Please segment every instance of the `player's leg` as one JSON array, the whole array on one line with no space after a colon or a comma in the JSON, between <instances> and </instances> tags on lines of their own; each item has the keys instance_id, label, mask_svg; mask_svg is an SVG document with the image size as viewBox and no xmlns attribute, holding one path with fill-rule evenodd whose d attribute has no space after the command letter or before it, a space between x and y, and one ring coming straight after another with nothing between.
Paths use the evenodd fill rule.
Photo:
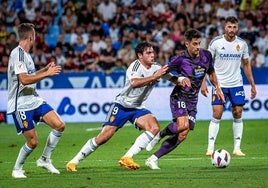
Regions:
<instances>
[{"instance_id":1,"label":"player's leg","mask_svg":"<svg viewBox=\"0 0 268 188\"><path fill-rule=\"evenodd\" d=\"M65 124L61 118L59 116L52 108L52 107L45 103L40 106L40 107L36 109L36 116L37 118L42 117L42 121L43 121L52 128L52 129L47 138L46 144L44 148L43 152L41 156L36 162L37 166L40 167L47 169L50 172L56 174L60 174L59 170L54 167L52 163L51 156L52 153L56 147L60 139L65 128Z\"/></svg>"},{"instance_id":2,"label":"player's leg","mask_svg":"<svg viewBox=\"0 0 268 188\"><path fill-rule=\"evenodd\" d=\"M243 123L242 116L243 106L234 106L233 108L232 106L233 118L234 116L233 123L233 132L234 144L233 155L238 156L245 156L245 155L241 150L241 143L243 132Z\"/></svg>"},{"instance_id":3,"label":"player's leg","mask_svg":"<svg viewBox=\"0 0 268 188\"><path fill-rule=\"evenodd\" d=\"M128 119L128 114L123 112L125 111L119 105L114 103L111 107L107 115L106 119L107 121L105 122L101 131L97 136L89 139L75 156L67 163L66 168L67 171L77 171L76 168L80 161L84 160L85 158L93 152L101 145L105 143L114 135L116 131L124 125Z\"/></svg>"},{"instance_id":4,"label":"player's leg","mask_svg":"<svg viewBox=\"0 0 268 188\"><path fill-rule=\"evenodd\" d=\"M210 122L209 124L208 135L208 145L206 154L207 156L211 156L214 150L215 143L219 130L220 123L224 107L223 105L213 105L212 107L213 113L213 117Z\"/></svg>"},{"instance_id":5,"label":"player's leg","mask_svg":"<svg viewBox=\"0 0 268 188\"><path fill-rule=\"evenodd\" d=\"M158 166L158 159L163 156L169 153L175 149L181 143L185 140L187 136L190 129L189 124L189 122L193 123L191 120L190 122L188 116L180 116L182 117L178 117L176 123L178 127L176 128L180 131L179 132L177 135L173 135L166 139L162 144L159 150L156 151L152 156L147 159L145 164L152 169L160 169Z\"/></svg>"},{"instance_id":6,"label":"player's leg","mask_svg":"<svg viewBox=\"0 0 268 188\"><path fill-rule=\"evenodd\" d=\"M159 131L160 129L157 121L155 117L150 112L146 110L142 112L138 110L137 114L141 114L141 113L145 112L145 115L142 115L137 118L134 124L138 126L140 129L145 130L144 132L137 137L134 143L121 159L119 160L119 164L130 169L135 169L133 170L139 169L140 165L134 162L132 158L133 156L137 154L147 146L148 144Z\"/></svg>"},{"instance_id":7,"label":"player's leg","mask_svg":"<svg viewBox=\"0 0 268 188\"><path fill-rule=\"evenodd\" d=\"M215 91L213 87L212 92L212 100L211 105L212 103L212 109L213 113L212 118L209 124L208 133L208 148L207 146L206 156L211 156L214 151L215 142L219 131L221 118L223 113L224 107L224 105L222 101L215 96ZM226 95L229 93L229 89L226 88L222 88L222 91L225 97L225 99L227 99L229 95Z\"/></svg>"},{"instance_id":8,"label":"player's leg","mask_svg":"<svg viewBox=\"0 0 268 188\"><path fill-rule=\"evenodd\" d=\"M119 127L106 125L107 126L104 126L99 134L95 137L89 139L75 156L67 163L66 168L67 171L77 171L76 168L77 165L89 155L95 151L99 146L107 142L115 133L118 128Z\"/></svg>"},{"instance_id":9,"label":"player's leg","mask_svg":"<svg viewBox=\"0 0 268 188\"><path fill-rule=\"evenodd\" d=\"M16 111L13 115L14 122L17 130L18 135L19 134L23 133L24 136L26 140L26 142L21 148L18 154L15 164L13 168L12 175L15 178L27 178L24 174L23 166L25 162L28 157L32 152L37 145L38 141L36 131L34 127L33 120L32 122L33 111L23 112L25 111Z\"/></svg>"},{"instance_id":10,"label":"player's leg","mask_svg":"<svg viewBox=\"0 0 268 188\"><path fill-rule=\"evenodd\" d=\"M177 125L176 122L171 122L173 123L168 124L164 129L159 132L147 146L146 149L147 151L151 151L154 147L160 140L166 136L175 135L179 134L178 133Z\"/></svg>"},{"instance_id":11,"label":"player's leg","mask_svg":"<svg viewBox=\"0 0 268 188\"><path fill-rule=\"evenodd\" d=\"M232 104L233 123L233 134L234 144L233 155L236 156L244 156L246 155L242 152L240 147L242 138L243 130L243 125L242 116L243 106L245 103L245 94L244 89L242 86L240 87L231 88L230 95L230 100Z\"/></svg>"}]
</instances>

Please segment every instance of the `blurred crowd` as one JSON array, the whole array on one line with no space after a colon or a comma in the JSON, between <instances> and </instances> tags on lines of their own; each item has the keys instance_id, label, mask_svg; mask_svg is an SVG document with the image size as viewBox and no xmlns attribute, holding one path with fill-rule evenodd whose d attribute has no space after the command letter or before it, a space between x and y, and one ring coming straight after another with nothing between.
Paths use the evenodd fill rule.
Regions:
<instances>
[{"instance_id":1,"label":"blurred crowd","mask_svg":"<svg viewBox=\"0 0 268 188\"><path fill-rule=\"evenodd\" d=\"M30 22L36 25L36 44L31 54L36 64L37 69L44 67L48 62L53 61L62 66L64 72L102 71L108 74L114 72L124 72L130 63L136 59L134 47L141 41L146 40L154 45L156 53L156 61L164 65L168 63L171 57L184 49L184 32L189 27L199 29L203 34L202 47L206 48L213 37L223 33L224 19L228 16L236 16L239 21L239 36L249 43L250 63L255 67L268 67L268 0L263 0L142 0L2 0L0 6L0 73L6 73L10 51L18 45L17 27L20 23Z\"/></svg>"}]
</instances>

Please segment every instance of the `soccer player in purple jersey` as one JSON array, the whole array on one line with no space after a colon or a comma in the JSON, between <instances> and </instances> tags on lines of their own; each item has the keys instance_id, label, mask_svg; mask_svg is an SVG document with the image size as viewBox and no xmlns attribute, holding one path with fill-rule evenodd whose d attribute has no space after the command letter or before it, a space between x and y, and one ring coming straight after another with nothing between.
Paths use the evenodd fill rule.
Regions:
<instances>
[{"instance_id":1,"label":"soccer player in purple jersey","mask_svg":"<svg viewBox=\"0 0 268 188\"><path fill-rule=\"evenodd\" d=\"M195 119L197 111L198 94L204 77L208 74L211 82L216 90L216 96L223 101L225 100L220 87L219 87L216 75L214 71L213 62L211 53L207 50L200 48L202 34L198 30L190 29L185 32L185 42L186 50L183 51L178 55L172 58L170 63L168 66L170 71L176 71L180 76L180 85L175 86L170 96L170 106L173 118L173 122L171 123L157 134L151 142L147 146L146 148L149 152L164 136L169 136L162 144L159 150L156 152L146 160L146 165L152 169L160 169L158 166L158 159L172 151L181 143L185 140L190 130L193 130L195 125Z\"/></svg>"}]
</instances>

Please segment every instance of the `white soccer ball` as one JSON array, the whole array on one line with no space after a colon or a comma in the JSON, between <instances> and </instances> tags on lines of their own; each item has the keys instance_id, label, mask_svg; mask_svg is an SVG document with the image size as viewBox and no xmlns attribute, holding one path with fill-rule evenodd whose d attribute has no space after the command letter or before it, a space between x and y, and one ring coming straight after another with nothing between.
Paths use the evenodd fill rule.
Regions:
<instances>
[{"instance_id":1,"label":"white soccer ball","mask_svg":"<svg viewBox=\"0 0 268 188\"><path fill-rule=\"evenodd\" d=\"M219 168L225 168L229 165L231 160L231 156L230 156L229 152L223 149L218 149L216 150L215 150L211 156L211 162L214 167Z\"/></svg>"}]
</instances>

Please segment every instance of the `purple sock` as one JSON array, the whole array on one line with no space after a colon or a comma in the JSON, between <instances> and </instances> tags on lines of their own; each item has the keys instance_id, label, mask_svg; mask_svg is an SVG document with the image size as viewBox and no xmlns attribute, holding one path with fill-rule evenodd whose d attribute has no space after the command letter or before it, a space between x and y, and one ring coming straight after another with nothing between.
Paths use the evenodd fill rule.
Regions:
<instances>
[{"instance_id":1,"label":"purple sock","mask_svg":"<svg viewBox=\"0 0 268 188\"><path fill-rule=\"evenodd\" d=\"M154 155L158 158L162 157L162 156L167 154L176 148L180 143L178 140L178 139L177 135L174 135L170 137L163 142L159 150L154 153Z\"/></svg>"},{"instance_id":2,"label":"purple sock","mask_svg":"<svg viewBox=\"0 0 268 188\"><path fill-rule=\"evenodd\" d=\"M177 128L177 124L174 122L172 123L171 123L164 129L160 132L160 137L162 138L169 135L173 135L176 134L176 136L178 132Z\"/></svg>"}]
</instances>

